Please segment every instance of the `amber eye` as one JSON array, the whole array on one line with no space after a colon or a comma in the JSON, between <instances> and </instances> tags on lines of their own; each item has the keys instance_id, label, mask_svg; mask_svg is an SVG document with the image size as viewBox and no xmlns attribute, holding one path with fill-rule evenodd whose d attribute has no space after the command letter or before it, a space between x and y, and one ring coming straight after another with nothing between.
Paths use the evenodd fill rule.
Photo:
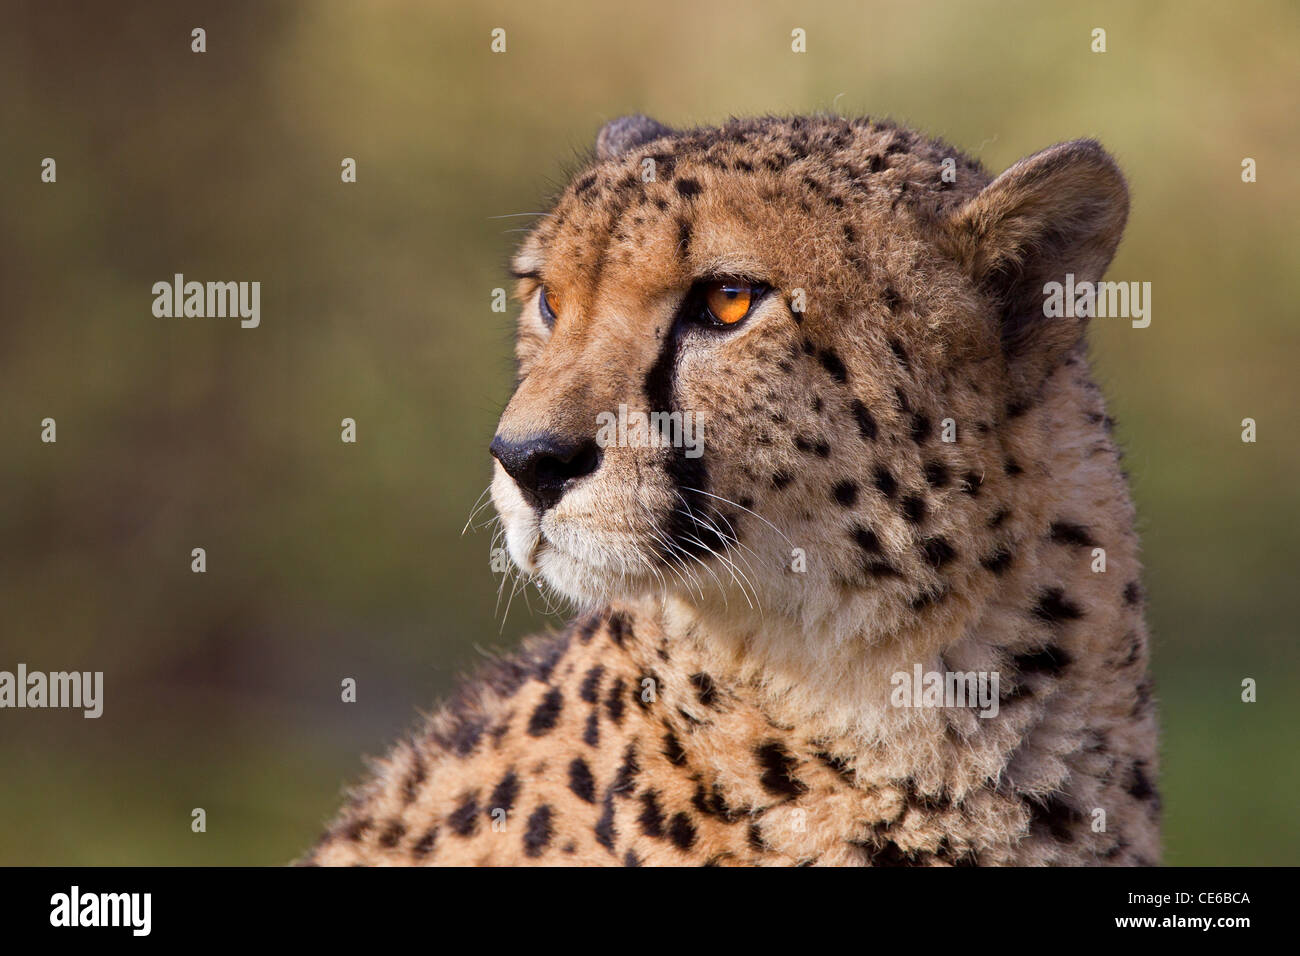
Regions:
<instances>
[{"instance_id":1,"label":"amber eye","mask_svg":"<svg viewBox=\"0 0 1300 956\"><path fill-rule=\"evenodd\" d=\"M736 324L745 318L761 295L763 288L745 280L717 280L706 283L702 288L702 302L708 313L706 317L716 323L729 326Z\"/></svg>"},{"instance_id":2,"label":"amber eye","mask_svg":"<svg viewBox=\"0 0 1300 956\"><path fill-rule=\"evenodd\" d=\"M557 317L559 305L559 299L557 294L543 286L539 294L539 308L544 321L549 326L553 325Z\"/></svg>"}]
</instances>

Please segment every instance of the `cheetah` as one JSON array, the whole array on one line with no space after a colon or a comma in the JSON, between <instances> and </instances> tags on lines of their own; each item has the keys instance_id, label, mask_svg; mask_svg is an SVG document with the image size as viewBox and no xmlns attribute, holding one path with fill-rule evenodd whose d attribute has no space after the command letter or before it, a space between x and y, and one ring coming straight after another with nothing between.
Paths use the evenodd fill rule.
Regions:
<instances>
[{"instance_id":1,"label":"cheetah","mask_svg":"<svg viewBox=\"0 0 1300 956\"><path fill-rule=\"evenodd\" d=\"M1155 715L1133 508L1103 397L1088 372L1084 317L1044 317L1045 283L1101 279L1128 218L1128 187L1114 160L1093 140L1070 141L1028 156L996 177L950 146L887 121L818 117L734 119L716 127L676 130L637 114L605 125L590 158L523 242L511 264L519 301L516 386L492 443L492 496L516 572L577 608L571 624L493 662L374 767L303 862L312 865L1155 865L1160 859ZM979 702L928 694L930 675L982 675L997 694ZM690 414L702 438L693 452L678 426ZM601 438L597 422L616 413L627 426ZM925 676L926 695L909 703L904 688Z\"/></svg>"}]
</instances>

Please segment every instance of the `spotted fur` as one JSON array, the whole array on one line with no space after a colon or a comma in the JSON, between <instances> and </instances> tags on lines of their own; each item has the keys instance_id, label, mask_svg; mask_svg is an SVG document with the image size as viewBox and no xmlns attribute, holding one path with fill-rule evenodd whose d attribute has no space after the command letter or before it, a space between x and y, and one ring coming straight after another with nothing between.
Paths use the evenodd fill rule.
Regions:
<instances>
[{"instance_id":1,"label":"spotted fur","mask_svg":"<svg viewBox=\"0 0 1300 956\"><path fill-rule=\"evenodd\" d=\"M305 861L318 864L855 865L1154 864L1160 857L1155 720L1134 517L1102 398L1087 369L1083 321L1042 317L1042 284L1054 278L1099 279L1115 251L1128 210L1126 186L1112 160L1092 141L1065 143L1025 159L995 179L948 145L884 122L826 117L736 120L715 128L678 131L631 116L603 129L596 153L522 245L513 265L519 280L519 384L499 426L501 436L590 436L602 410L695 411L703 417L704 455L690 459L681 448L605 447L594 471L570 482L557 504L540 510L499 466L492 487L512 558L526 575L581 607L575 622L489 667L376 766ZM891 675L922 670L999 673L999 714L981 718L974 709L893 707ZM774 290L736 329L701 329L682 312L693 282L742 275ZM537 306L543 283L561 303L552 326Z\"/></svg>"}]
</instances>

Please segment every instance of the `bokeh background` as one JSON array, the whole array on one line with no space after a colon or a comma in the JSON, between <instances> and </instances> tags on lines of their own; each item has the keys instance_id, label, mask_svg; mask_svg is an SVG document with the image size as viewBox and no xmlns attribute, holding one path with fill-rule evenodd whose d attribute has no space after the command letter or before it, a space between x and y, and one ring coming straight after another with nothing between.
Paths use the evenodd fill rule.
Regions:
<instances>
[{"instance_id":1,"label":"bokeh background","mask_svg":"<svg viewBox=\"0 0 1300 956\"><path fill-rule=\"evenodd\" d=\"M0 711L0 864L281 864L310 846L347 782L486 652L557 621L521 598L503 615L485 533L460 533L490 474L486 446L511 384L510 317L489 310L510 250L535 212L609 118L639 110L678 126L752 113L825 111L891 116L962 146L995 171L1054 141L1095 135L1117 156L1132 183L1133 214L1111 277L1153 283L1153 325L1139 332L1118 321L1094 323L1092 352L1124 445L1141 518L1162 736L1167 864L1300 863L1297 610L1300 444L1297 428L1300 12L1294 3L863 3L610 3L272 2L67 4L6 2L0 57L0 668L104 670L105 716L93 721L69 711ZM178 272L199 280L261 280L262 327L243 331L233 320L153 318L151 285ZM358 444L339 442L341 418L357 419ZM58 444L38 441L43 417L57 418ZM1259 702L1239 702L1242 678L1259 680ZM190 573L190 550L207 548L208 573ZM358 183L340 183L342 157L358 160ZM57 159L58 184L40 183L40 161ZM1092 28L1107 29L1108 53L1089 52ZM507 29L507 53L488 51L492 28ZM1239 440L1245 416L1258 420L1258 444ZM207 53L189 52L193 27L207 29ZM342 678L358 680L357 703L340 702ZM808 53L790 52L792 28L807 30ZM1259 182L1241 182L1240 161L1257 159ZM190 832L193 807L207 810L207 833Z\"/></svg>"}]
</instances>

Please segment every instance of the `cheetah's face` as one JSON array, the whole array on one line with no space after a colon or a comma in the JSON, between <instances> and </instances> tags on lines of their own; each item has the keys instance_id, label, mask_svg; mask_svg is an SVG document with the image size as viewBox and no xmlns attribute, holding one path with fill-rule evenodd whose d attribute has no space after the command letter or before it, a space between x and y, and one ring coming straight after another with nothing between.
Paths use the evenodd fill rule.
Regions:
<instances>
[{"instance_id":1,"label":"cheetah's face","mask_svg":"<svg viewBox=\"0 0 1300 956\"><path fill-rule=\"evenodd\" d=\"M977 569L979 554L963 554L959 544L990 506L977 498L1004 468L998 428L1028 375L1012 355L1003 312L1015 299L1001 279L1007 259L990 250L989 210L979 206L988 176L954 152L894 128L834 120L753 121L682 135L635 117L609 125L602 134L596 164L578 176L517 254L519 382L495 437L493 494L514 563L580 604L657 592L806 612L808 598L866 600L881 614L904 611ZM943 159L956 159L957 183L944 183Z\"/></svg>"}]
</instances>

